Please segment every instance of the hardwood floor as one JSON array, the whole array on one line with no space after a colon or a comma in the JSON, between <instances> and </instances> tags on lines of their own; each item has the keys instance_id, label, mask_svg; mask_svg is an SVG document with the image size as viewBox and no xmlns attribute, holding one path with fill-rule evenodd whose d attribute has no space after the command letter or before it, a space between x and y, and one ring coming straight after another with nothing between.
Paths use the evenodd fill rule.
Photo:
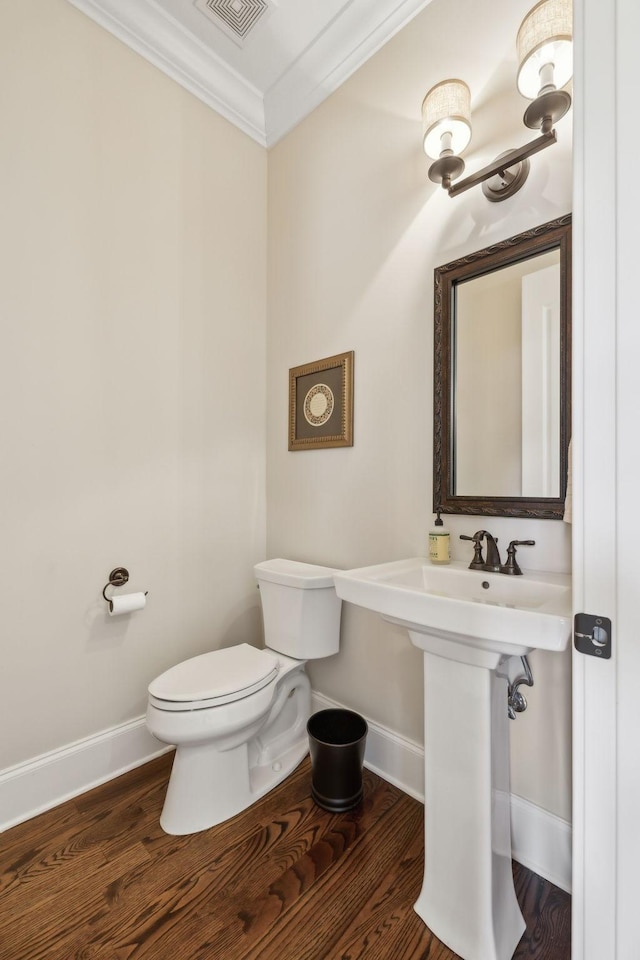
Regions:
<instances>
[{"instance_id":1,"label":"hardwood floor","mask_svg":"<svg viewBox=\"0 0 640 960\"><path fill-rule=\"evenodd\" d=\"M421 886L423 851L423 806L369 771L365 771L365 796L359 809L341 815L324 812L311 801L308 759L283 785L233 820L192 837L167 837L158 823L172 756L165 756L0 835L0 960L269 960L454 960L455 955L432 936L412 908ZM515 863L516 890L528 927L513 960L570 960L570 896Z\"/></svg>"}]
</instances>

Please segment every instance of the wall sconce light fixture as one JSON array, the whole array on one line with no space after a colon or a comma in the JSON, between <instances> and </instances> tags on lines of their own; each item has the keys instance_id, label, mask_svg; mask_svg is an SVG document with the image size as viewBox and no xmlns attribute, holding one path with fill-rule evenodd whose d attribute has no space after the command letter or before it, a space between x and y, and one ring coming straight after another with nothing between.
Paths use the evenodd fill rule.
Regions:
<instances>
[{"instance_id":1,"label":"wall sconce light fixture","mask_svg":"<svg viewBox=\"0 0 640 960\"><path fill-rule=\"evenodd\" d=\"M565 115L571 105L571 96L563 88L572 77L572 0L540 0L525 17L518 32L516 42L519 62L518 87L521 94L532 101L525 112L523 119L526 126L540 131L540 136L521 147L504 152L492 163L457 183L452 183L464 172L464 162L459 155L471 140L470 93L468 86L461 80L453 79L442 81L430 89L423 101L422 108L425 153L436 161L429 167L429 178L447 190L450 196L455 196L480 183L488 200L499 201L511 196L521 188L529 173L529 157L556 142L555 122Z\"/></svg>"}]
</instances>

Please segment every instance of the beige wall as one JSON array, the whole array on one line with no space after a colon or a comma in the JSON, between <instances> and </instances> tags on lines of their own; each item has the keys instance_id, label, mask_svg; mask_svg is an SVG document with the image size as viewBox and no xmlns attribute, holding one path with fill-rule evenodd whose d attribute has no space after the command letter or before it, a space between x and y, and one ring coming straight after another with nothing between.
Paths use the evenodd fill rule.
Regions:
<instances>
[{"instance_id":1,"label":"beige wall","mask_svg":"<svg viewBox=\"0 0 640 960\"><path fill-rule=\"evenodd\" d=\"M560 144L533 158L529 181L521 192L501 205L487 202L478 188L453 200L427 179L427 163L421 152L420 102L429 86L446 76L463 76L473 89L474 138L468 161L470 172L528 138L521 121L524 105L515 89L515 55L506 79L487 62L479 37L490 28L497 45L511 52L517 27L530 2L516 2L497 17L491 0L436 0L269 154L269 332L268 355L268 554L347 567L425 554L431 519L433 267L571 210L570 118L559 123ZM341 653L310 668L315 688L402 735L422 741L422 663L405 633L350 605L345 610ZM532 655L536 681L528 712L512 724L512 790L562 817L570 818L570 655ZM287 452L287 368L347 350L355 350L355 443L351 449ZM539 544L521 557L525 568L569 570L571 536L560 522L455 517L450 520L454 558L471 556L457 536L487 526L501 540L532 537Z\"/></svg>"},{"instance_id":2,"label":"beige wall","mask_svg":"<svg viewBox=\"0 0 640 960\"><path fill-rule=\"evenodd\" d=\"M488 204L477 190L452 201L429 182L420 148L419 104L427 87L447 75L462 75L473 87L476 124L470 170L523 140L522 103L507 105L478 40L487 25L507 50L530 0L516 0L508 16L490 16L490 0L437 0L269 154L269 292L266 288L266 153L62 0L10 0L0 6L0 111L6 148L0 154L3 184L0 383L2 406L0 569L3 584L2 687L0 769L142 714L148 679L180 658L260 634L251 564L267 553L346 567L424 553L431 519L432 276L434 266L570 210L570 125L560 122L560 145L534 159L528 186L505 205ZM345 610L342 652L310 669L315 687L408 737L422 740L422 662L403 632L352 606ZM534 655L535 685L528 712L513 725L513 790L563 816L569 817L569 657ZM355 349L355 446L349 450L287 452L287 368L348 349ZM502 540L534 536L539 545L526 555L529 567L569 569L569 534L561 523L497 520L489 526ZM146 611L111 621L99 593L116 563L130 567L132 589L150 590ZM472 532L485 521L451 518L454 557L468 556L456 535ZM264 415L267 299L269 306L267 423ZM268 461L268 544L265 540L265 426Z\"/></svg>"},{"instance_id":3,"label":"beige wall","mask_svg":"<svg viewBox=\"0 0 640 960\"><path fill-rule=\"evenodd\" d=\"M265 554L266 152L63 0L7 0L0 5L0 89L2 209L0 236L2 342L0 350L1 436L0 574L2 583L2 693L0 697L0 769L144 713L148 680L178 659L244 638L259 640L260 624L251 565ZM150 590L146 611L109 620L101 592L112 566L128 566L133 590Z\"/></svg>"}]
</instances>

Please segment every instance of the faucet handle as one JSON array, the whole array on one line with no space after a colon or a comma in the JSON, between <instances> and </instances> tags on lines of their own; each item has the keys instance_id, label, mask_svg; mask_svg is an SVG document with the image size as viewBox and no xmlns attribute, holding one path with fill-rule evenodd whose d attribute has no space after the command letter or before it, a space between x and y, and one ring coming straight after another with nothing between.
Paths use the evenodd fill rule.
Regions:
<instances>
[{"instance_id":1,"label":"faucet handle","mask_svg":"<svg viewBox=\"0 0 640 960\"><path fill-rule=\"evenodd\" d=\"M501 566L500 571L501 573L511 575L522 575L522 571L516 559L516 547L523 545L535 546L535 540L514 540L510 542L507 551L507 560L505 564Z\"/></svg>"},{"instance_id":2,"label":"faucet handle","mask_svg":"<svg viewBox=\"0 0 640 960\"><path fill-rule=\"evenodd\" d=\"M484 569L484 559L482 553L482 541L484 537L484 531L479 531L472 536L460 535L460 539L474 542L474 556L469 566L469 569Z\"/></svg>"}]
</instances>

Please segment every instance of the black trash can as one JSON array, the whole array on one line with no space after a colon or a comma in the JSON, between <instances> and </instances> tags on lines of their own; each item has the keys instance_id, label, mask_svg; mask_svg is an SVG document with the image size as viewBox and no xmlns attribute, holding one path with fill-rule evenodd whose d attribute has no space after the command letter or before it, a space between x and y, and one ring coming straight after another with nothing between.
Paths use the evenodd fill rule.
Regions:
<instances>
[{"instance_id":1,"label":"black trash can","mask_svg":"<svg viewBox=\"0 0 640 960\"><path fill-rule=\"evenodd\" d=\"M344 812L354 807L361 801L363 793L362 772L368 726L364 718L354 712L344 709L327 709L312 715L307 723L312 771L312 797L318 806L331 812Z\"/></svg>"}]
</instances>

